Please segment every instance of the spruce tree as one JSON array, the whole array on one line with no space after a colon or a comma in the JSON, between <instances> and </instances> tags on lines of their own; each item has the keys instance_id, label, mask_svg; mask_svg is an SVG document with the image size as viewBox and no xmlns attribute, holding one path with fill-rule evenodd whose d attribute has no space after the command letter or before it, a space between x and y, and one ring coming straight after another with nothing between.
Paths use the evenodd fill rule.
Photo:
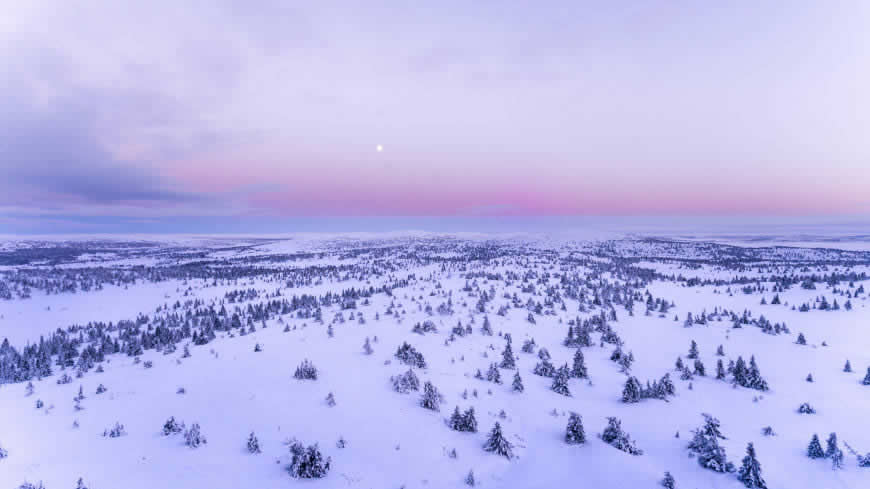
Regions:
<instances>
[{"instance_id":1,"label":"spruce tree","mask_svg":"<svg viewBox=\"0 0 870 489\"><path fill-rule=\"evenodd\" d=\"M261 451L258 440L254 432L251 432L246 443L247 451L252 454L257 454L261 453Z\"/></svg>"},{"instance_id":2,"label":"spruce tree","mask_svg":"<svg viewBox=\"0 0 870 489\"><path fill-rule=\"evenodd\" d=\"M825 454L822 448L818 435L814 434L808 446L807 451L807 456L812 459L825 458Z\"/></svg>"},{"instance_id":3,"label":"spruce tree","mask_svg":"<svg viewBox=\"0 0 870 489\"><path fill-rule=\"evenodd\" d=\"M642 455L644 451L636 447L635 442L631 439L629 434L623 431L621 427L621 421L615 417L608 417L608 426L601 432L600 437L603 441L620 450L628 453L632 455Z\"/></svg>"},{"instance_id":4,"label":"spruce tree","mask_svg":"<svg viewBox=\"0 0 870 489\"><path fill-rule=\"evenodd\" d=\"M570 415L568 424L566 428L565 441L569 444L580 444L585 443L586 439L585 433L581 417L576 413L572 412Z\"/></svg>"},{"instance_id":5,"label":"spruce tree","mask_svg":"<svg viewBox=\"0 0 870 489\"><path fill-rule=\"evenodd\" d=\"M458 405L455 408L455 409L448 422L448 426L455 431L461 431L463 424L463 418L460 413Z\"/></svg>"},{"instance_id":6,"label":"spruce tree","mask_svg":"<svg viewBox=\"0 0 870 489\"><path fill-rule=\"evenodd\" d=\"M839 449L838 445L837 436L835 432L830 433L826 443L825 457L829 458L833 456Z\"/></svg>"},{"instance_id":7,"label":"spruce tree","mask_svg":"<svg viewBox=\"0 0 870 489\"><path fill-rule=\"evenodd\" d=\"M843 371L847 373L851 373L853 371L849 360L847 358Z\"/></svg>"},{"instance_id":8,"label":"spruce tree","mask_svg":"<svg viewBox=\"0 0 870 489\"><path fill-rule=\"evenodd\" d=\"M732 472L734 469L733 464L727 461L725 450L719 443L720 439L727 439L721 434L719 420L707 414L703 414L705 421L703 426L693 431L694 436L688 447L692 452L696 454L699 464L703 467L719 472Z\"/></svg>"},{"instance_id":9,"label":"spruce tree","mask_svg":"<svg viewBox=\"0 0 870 489\"><path fill-rule=\"evenodd\" d=\"M583 379L588 378L588 374L587 369L585 365L585 361L584 356L581 349L579 347L575 353L573 360L573 364L571 372L572 377L577 378Z\"/></svg>"},{"instance_id":10,"label":"spruce tree","mask_svg":"<svg viewBox=\"0 0 870 489\"><path fill-rule=\"evenodd\" d=\"M518 371L514 374L512 385L512 387L513 391L518 392L523 392L524 390L524 386L522 382L522 380Z\"/></svg>"},{"instance_id":11,"label":"spruce tree","mask_svg":"<svg viewBox=\"0 0 870 489\"><path fill-rule=\"evenodd\" d=\"M502 353L502 361L500 365L499 364L500 368L510 369L514 369L516 368L514 356L512 352L511 344L512 343L508 342L505 347L504 351Z\"/></svg>"},{"instance_id":12,"label":"spruce tree","mask_svg":"<svg viewBox=\"0 0 870 489\"><path fill-rule=\"evenodd\" d=\"M666 471L662 480L661 485L667 489L676 489L676 483L674 478L670 472Z\"/></svg>"},{"instance_id":13,"label":"spruce tree","mask_svg":"<svg viewBox=\"0 0 870 489\"><path fill-rule=\"evenodd\" d=\"M485 451L492 452L505 457L510 460L513 456L513 447L512 445L503 434L500 424L497 421L489 434L486 442L483 447Z\"/></svg>"},{"instance_id":14,"label":"spruce tree","mask_svg":"<svg viewBox=\"0 0 870 489\"><path fill-rule=\"evenodd\" d=\"M491 363L489 367L488 371L486 375L486 379L491 382L493 382L497 384L501 384L502 382L499 369L495 363Z\"/></svg>"},{"instance_id":15,"label":"spruce tree","mask_svg":"<svg viewBox=\"0 0 870 489\"><path fill-rule=\"evenodd\" d=\"M862 384L866 386L866 385L870 385L870 367L868 367L867 370L867 372L863 380L862 379Z\"/></svg>"},{"instance_id":16,"label":"spruce tree","mask_svg":"<svg viewBox=\"0 0 870 489\"><path fill-rule=\"evenodd\" d=\"M469 407L462 415L462 431L476 433L478 430L478 423L476 419L474 407Z\"/></svg>"},{"instance_id":17,"label":"spruce tree","mask_svg":"<svg viewBox=\"0 0 870 489\"><path fill-rule=\"evenodd\" d=\"M719 380L725 380L726 378L726 371L724 367L724 365L721 358L717 360L717 368L716 379Z\"/></svg>"},{"instance_id":18,"label":"spruce tree","mask_svg":"<svg viewBox=\"0 0 870 489\"><path fill-rule=\"evenodd\" d=\"M568 381L570 376L570 372L566 363L556 371L553 382L551 386L551 390L559 394L566 396L572 396L568 387Z\"/></svg>"},{"instance_id":19,"label":"spruce tree","mask_svg":"<svg viewBox=\"0 0 870 489\"><path fill-rule=\"evenodd\" d=\"M689 352L687 358L692 359L697 359L699 355L697 343L693 340L692 339L690 346Z\"/></svg>"},{"instance_id":20,"label":"spruce tree","mask_svg":"<svg viewBox=\"0 0 870 489\"><path fill-rule=\"evenodd\" d=\"M622 403L638 403L641 399L641 392L642 388L639 382L635 377L631 376L627 380L624 386L622 397Z\"/></svg>"},{"instance_id":21,"label":"spruce tree","mask_svg":"<svg viewBox=\"0 0 870 489\"><path fill-rule=\"evenodd\" d=\"M424 385L424 392L421 398L420 405L425 408L436 411L440 411L440 405L442 401L442 396L430 381L426 381Z\"/></svg>"},{"instance_id":22,"label":"spruce tree","mask_svg":"<svg viewBox=\"0 0 870 489\"><path fill-rule=\"evenodd\" d=\"M706 370L704 365L700 359L696 359L694 363L694 375L702 376L702 377L706 376Z\"/></svg>"},{"instance_id":23,"label":"spruce tree","mask_svg":"<svg viewBox=\"0 0 870 489\"><path fill-rule=\"evenodd\" d=\"M767 489L766 484L761 474L762 471L761 466L757 459L753 443L749 442L747 446L746 451L746 455L742 461L742 465L738 471L738 479L748 488Z\"/></svg>"}]
</instances>

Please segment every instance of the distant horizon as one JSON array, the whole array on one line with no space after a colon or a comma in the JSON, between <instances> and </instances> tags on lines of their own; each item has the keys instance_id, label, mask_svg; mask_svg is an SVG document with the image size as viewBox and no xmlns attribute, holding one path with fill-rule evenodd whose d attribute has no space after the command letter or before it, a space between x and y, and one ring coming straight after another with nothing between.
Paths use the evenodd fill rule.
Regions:
<instances>
[{"instance_id":1,"label":"distant horizon","mask_svg":"<svg viewBox=\"0 0 870 489\"><path fill-rule=\"evenodd\" d=\"M47 236L174 235L219 236L223 235L274 236L310 233L400 233L404 232L504 234L517 233L541 233L552 234L593 233L694 235L805 234L822 236L863 235L870 236L870 215L812 216L703 216L686 216L387 216L341 217L335 216L278 218L261 216L232 218L208 216L198 216L152 219L147 221L112 217L69 218L68 226L57 222L41 223L34 229L17 229L0 222L0 236Z\"/></svg>"}]
</instances>

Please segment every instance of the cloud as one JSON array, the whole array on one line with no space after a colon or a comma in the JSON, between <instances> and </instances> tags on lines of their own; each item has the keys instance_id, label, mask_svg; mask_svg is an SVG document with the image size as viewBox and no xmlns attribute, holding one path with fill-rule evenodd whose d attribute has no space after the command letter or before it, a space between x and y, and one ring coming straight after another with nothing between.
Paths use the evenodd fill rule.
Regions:
<instances>
[{"instance_id":1,"label":"cloud","mask_svg":"<svg viewBox=\"0 0 870 489\"><path fill-rule=\"evenodd\" d=\"M0 118L0 205L22 205L55 206L69 203L106 204L134 201L169 204L199 200L201 196L177 189L147 161L120 158L106 140L107 127L116 132L135 127L148 119L171 118L174 108L164 100L143 93L138 97L116 91L96 90L77 84L68 63L48 49L29 51L29 57L17 58L10 71L0 77L0 103L3 107ZM136 121L107 117L108 109L121 114L144 114Z\"/></svg>"}]
</instances>

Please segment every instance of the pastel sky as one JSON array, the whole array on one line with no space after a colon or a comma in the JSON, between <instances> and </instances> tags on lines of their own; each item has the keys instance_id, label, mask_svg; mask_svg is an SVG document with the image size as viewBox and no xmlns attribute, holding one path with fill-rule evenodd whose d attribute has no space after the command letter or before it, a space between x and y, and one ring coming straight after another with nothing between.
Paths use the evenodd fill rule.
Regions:
<instances>
[{"instance_id":1,"label":"pastel sky","mask_svg":"<svg viewBox=\"0 0 870 489\"><path fill-rule=\"evenodd\" d=\"M187 223L200 223L197 231L219 230L228 223L320 218L534 216L869 215L870 203L870 2L864 1L489 1L352 1L152 0L147 2L0 0L0 233L153 230L184 230Z\"/></svg>"}]
</instances>

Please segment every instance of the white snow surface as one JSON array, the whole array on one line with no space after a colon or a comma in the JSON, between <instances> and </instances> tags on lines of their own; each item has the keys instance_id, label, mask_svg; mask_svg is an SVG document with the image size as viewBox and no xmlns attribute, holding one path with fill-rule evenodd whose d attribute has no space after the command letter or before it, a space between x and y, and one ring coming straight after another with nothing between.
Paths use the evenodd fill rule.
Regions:
<instances>
[{"instance_id":1,"label":"white snow surface","mask_svg":"<svg viewBox=\"0 0 870 489\"><path fill-rule=\"evenodd\" d=\"M499 238L516 252L515 258L496 263L463 261L471 247L488 241L479 236L371 235L258 240L254 236L225 241L187 237L160 242L145 253L118 259L99 253L78 258L75 267L99 266L122 269L144 263L157 268L200 258L168 258L159 252L167 248L202 251L210 261L277 256L269 266L291 270L382 261L396 269L377 276L344 271L315 283L287 287L286 280L270 276L232 280L194 279L112 285L86 292L48 294L35 288L28 299L0 300L0 336L19 349L60 328L97 321L135 320L139 314L159 317L158 308L196 299L218 308L227 291L255 289L262 295L248 302L223 304L229 311L265 300L265 294L280 290L283 298L383 284L410 276L409 285L371 296L369 305L356 302L366 321L333 322L336 314L349 315L335 306L323 308L323 324L286 315L269 319L266 328L244 336L222 332L209 345L190 345L191 358L182 358L184 340L171 355L148 349L138 359L121 353L108 356L101 374L92 370L77 379L73 367L34 382L34 395L26 396L25 382L0 384L0 445L9 455L0 461L0 489L42 481L47 489L72 488L80 476L90 489L189 488L461 488L470 469L482 488L541 488L564 487L625 488L658 487L665 471L672 472L680 488L743 488L734 474L722 474L701 468L685 447L706 412L721 420L728 458L739 467L747 443L753 441L769 488L870 488L870 468L860 468L848 452L843 470L832 470L830 460L809 460L805 450L814 432L824 441L831 431L862 453L870 452L870 386L860 385L870 361L870 310L866 294L851 300L852 310L798 312L790 307L821 297L846 301L821 281L813 291L794 286L778 294L785 305L759 305L773 292L743 294L740 285L694 285L658 279L642 290L675 303L665 316L643 314L643 302L636 302L633 317L616 305L617 321L608 321L636 360L630 372L643 383L671 372L678 394L667 401L647 399L633 405L620 402L626 376L610 358L613 344L583 348L591 380L570 380L570 398L549 390L552 380L531 373L539 357L519 350L529 337L552 354L555 367L571 362L575 350L562 345L570 320L600 314L602 307L580 312L578 300L563 297L566 307L527 321L528 309L511 307L504 317L497 314L505 293L544 303L546 286L558 286L557 273L586 275L592 269L558 260L569 256L608 261L614 256L639 257L641 267L698 278L764 277L771 274L756 268L744 272L718 269L715 260L693 269L664 259L687 257L635 239L613 241L611 255L591 255L601 241L537 240L520 250L521 237ZM419 407L420 393L400 394L391 390L390 377L408 370L393 355L405 340L422 352L429 366L415 370L421 381L431 381L445 398L439 413ZM722 344L728 359L755 357L771 389L764 393L715 380L716 347ZM325 479L295 480L283 469L290 459L285 442L292 437L318 446L333 466ZM750 325L736 330L728 319L684 328L686 314L712 313L716 307L788 324L791 334L769 335ZM512 370L501 369L502 385L473 378L474 372L500 360L509 332L525 392L511 391ZM633 457L597 439L609 416L617 416L645 454ZM184 445L182 436L162 436L160 429L169 417L201 425L208 444L194 450ZM696 340L708 375L683 382L673 367L678 355L685 358L691 340ZM497 420L516 449L512 461L482 450L487 434ZM782 253L768 252L763 265L798 272L799 268L867 271L867 264L788 265ZM476 408L479 433L452 432L445 423L455 406ZM562 441L570 412L581 414L588 442L573 447ZM457 246L429 252L455 265L419 264L404 254L446 241ZM531 282L465 278L467 272L524 273L530 270L539 273ZM307 358L320 370L317 381L296 381L292 373ZM473 326L473 333L444 345L456 323ZM432 319L439 332L421 335L410 332L415 323ZM444 303L451 297L453 315L428 314L423 308ZM244 443L252 431L258 436L263 454L247 454ZM101 435L116 422L124 424L127 435L112 439ZM475 310L480 292L496 290L484 313ZM345 254L348 249L389 249L383 256ZM44 263L3 267L5 272L52 268ZM838 260L824 251L804 250L807 260ZM709 258L705 242L687 242L697 257ZM796 413L803 401L817 408L814 416ZM479 334L485 315L492 322L493 336ZM81 386L86 397L79 412L72 401ZM363 341L377 337L372 355L363 354ZM74 376L70 384L55 383L64 372ZM807 336L807 346L795 345L798 332ZM338 404L330 408L324 399L332 392ZM468 280L477 283L473 293L462 290ZM776 436L762 436L764 426L772 426ZM284 256L315 252L292 262ZM392 302L399 316L384 314ZM841 371L848 358L855 372ZM840 248L857 251L865 247L846 244ZM348 441L345 449L335 446L340 437ZM521 290L534 283L534 294ZM95 394L100 383L109 390Z\"/></svg>"}]
</instances>

